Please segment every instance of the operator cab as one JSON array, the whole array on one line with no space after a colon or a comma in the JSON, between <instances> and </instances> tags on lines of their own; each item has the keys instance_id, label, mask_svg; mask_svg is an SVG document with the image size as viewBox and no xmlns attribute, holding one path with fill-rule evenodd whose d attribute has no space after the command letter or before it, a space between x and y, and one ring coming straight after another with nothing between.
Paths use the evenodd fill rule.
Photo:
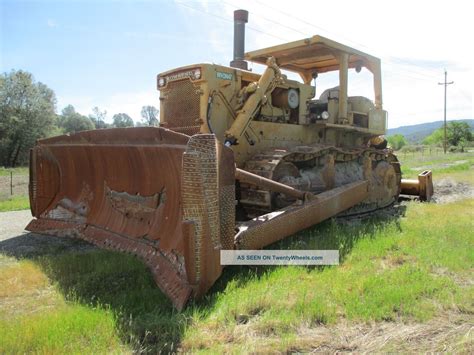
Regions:
<instances>
[{"instance_id":1,"label":"operator cab","mask_svg":"<svg viewBox=\"0 0 474 355\"><path fill-rule=\"evenodd\" d=\"M307 122L299 122L305 124L317 123L336 128L343 125L345 129L350 129L369 132L373 134L385 134L387 113L382 108L381 69L380 59L322 36L317 35L309 38L246 53L244 59L264 65L270 56L275 58L279 68L299 74L305 85L311 85L311 81L317 78L320 74L339 71L339 85L322 93L318 99L308 102L308 113L306 117ZM363 96L348 96L348 73L350 68L359 73L364 67L373 75L374 102Z\"/></svg>"}]
</instances>

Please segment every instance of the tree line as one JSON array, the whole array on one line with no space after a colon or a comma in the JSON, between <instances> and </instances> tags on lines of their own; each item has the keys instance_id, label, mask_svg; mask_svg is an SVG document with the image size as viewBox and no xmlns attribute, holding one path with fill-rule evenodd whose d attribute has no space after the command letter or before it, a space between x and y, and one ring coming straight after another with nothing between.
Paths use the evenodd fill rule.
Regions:
<instances>
[{"instance_id":1,"label":"tree line","mask_svg":"<svg viewBox=\"0 0 474 355\"><path fill-rule=\"evenodd\" d=\"M464 122L456 122L448 122L446 129L446 135L447 145L450 151L456 151L463 152L465 148L473 144L474 136L468 123ZM423 139L422 144L427 146L438 147L442 147L444 142L444 126L437 129L431 134ZM404 136L400 134L395 134L386 138L390 147L396 150L408 149L409 147L408 143Z\"/></svg>"},{"instance_id":2,"label":"tree line","mask_svg":"<svg viewBox=\"0 0 474 355\"><path fill-rule=\"evenodd\" d=\"M448 122L446 129L446 135L447 147L452 151L457 151L455 150L463 151L466 147L471 145L473 140L473 135L470 127L468 123L464 122ZM443 146L444 138L444 127L440 127L439 129L435 130L432 134L428 136L423 140L423 144L428 145Z\"/></svg>"},{"instance_id":3,"label":"tree line","mask_svg":"<svg viewBox=\"0 0 474 355\"><path fill-rule=\"evenodd\" d=\"M143 106L141 112L142 120L136 123L127 113L118 113L113 115L111 124L106 122L107 112L97 107L92 108L92 113L87 116L78 113L72 105L66 106L60 114L56 114L56 97L54 91L41 82L36 82L32 74L22 70L13 70L8 73L3 73L0 77L0 166L11 167L28 164L29 151L34 145L37 139L63 134L95 129L100 129L114 127L159 126L158 108L152 106Z\"/></svg>"}]
</instances>

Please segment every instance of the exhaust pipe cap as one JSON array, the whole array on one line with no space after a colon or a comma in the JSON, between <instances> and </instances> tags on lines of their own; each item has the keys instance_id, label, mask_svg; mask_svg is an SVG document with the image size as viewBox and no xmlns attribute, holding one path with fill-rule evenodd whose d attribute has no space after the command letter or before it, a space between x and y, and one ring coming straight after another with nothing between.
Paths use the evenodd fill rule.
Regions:
<instances>
[{"instance_id":1,"label":"exhaust pipe cap","mask_svg":"<svg viewBox=\"0 0 474 355\"><path fill-rule=\"evenodd\" d=\"M247 10L243 10L241 9L239 10L235 10L234 13L234 21L241 21L247 23L248 21L248 16L249 14Z\"/></svg>"}]
</instances>

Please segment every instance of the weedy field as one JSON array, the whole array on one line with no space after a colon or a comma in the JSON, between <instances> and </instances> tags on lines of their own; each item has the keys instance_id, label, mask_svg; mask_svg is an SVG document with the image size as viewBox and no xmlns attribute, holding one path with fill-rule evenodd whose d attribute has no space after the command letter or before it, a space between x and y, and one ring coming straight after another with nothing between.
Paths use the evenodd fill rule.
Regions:
<instances>
[{"instance_id":1,"label":"weedy field","mask_svg":"<svg viewBox=\"0 0 474 355\"><path fill-rule=\"evenodd\" d=\"M10 169L0 168L0 212L27 209L29 208L28 189L28 169L24 167Z\"/></svg>"},{"instance_id":2,"label":"weedy field","mask_svg":"<svg viewBox=\"0 0 474 355\"><path fill-rule=\"evenodd\" d=\"M474 295L473 281L474 261L474 201L472 196L474 153L401 157L405 176L413 177L424 168L432 168L435 181L450 181L457 194L452 203L438 196L438 203L421 204L413 200L364 220L333 219L270 247L276 249L340 249L341 263L338 267L229 267L205 299L191 303L182 313L174 311L170 303L156 287L146 267L134 257L96 249L83 242L31 235L20 236L16 244L9 240L0 242L0 333L0 353L44 352L49 353L143 352L174 351L213 353L218 352L357 351L441 351L473 353Z\"/></svg>"},{"instance_id":3,"label":"weedy field","mask_svg":"<svg viewBox=\"0 0 474 355\"><path fill-rule=\"evenodd\" d=\"M444 177L449 177L454 178L459 177L461 181L474 182L474 178L472 174L472 169L474 165L474 151L470 151L465 153L451 153L445 154L441 153L431 154L420 154L419 152L415 153L398 154L398 157L401 162L403 177L406 178L414 178L417 174L423 170L429 169L433 171L437 180Z\"/></svg>"}]
</instances>

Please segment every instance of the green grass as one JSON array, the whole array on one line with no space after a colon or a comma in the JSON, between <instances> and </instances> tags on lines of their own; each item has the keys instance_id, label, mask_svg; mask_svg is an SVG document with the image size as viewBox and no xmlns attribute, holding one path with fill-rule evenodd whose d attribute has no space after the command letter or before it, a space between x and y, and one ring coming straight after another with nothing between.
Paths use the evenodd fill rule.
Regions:
<instances>
[{"instance_id":1,"label":"green grass","mask_svg":"<svg viewBox=\"0 0 474 355\"><path fill-rule=\"evenodd\" d=\"M166 348L172 351L180 336L182 326L180 322L184 319L180 314L174 311L170 302L157 287L147 268L135 257L100 250L88 253L69 253L56 256L46 256L39 258L37 262L50 279L54 280L61 293L73 299L77 299L95 307L100 307L104 304L113 309L119 320L119 331L135 348L152 346L156 349ZM156 333L160 335L157 339Z\"/></svg>"},{"instance_id":2,"label":"green grass","mask_svg":"<svg viewBox=\"0 0 474 355\"><path fill-rule=\"evenodd\" d=\"M202 300L193 302L181 313L175 311L169 302L157 288L145 266L134 257L106 251L96 251L79 253L47 254L19 264L14 273L2 272L0 279L0 309L13 300L24 299L45 311L8 315L8 309L3 311L0 324L0 352L61 352L188 351L222 352L283 351L296 348L305 350L298 336L299 329L314 329L322 324L329 326L343 321L357 323L380 321L424 322L449 310L470 314L474 312L474 288L469 286L474 266L473 199L456 204L442 205L410 203L403 219L380 218L349 225L329 221L270 247L296 249L341 249L342 265L334 267L228 267L214 287ZM50 283L54 285L53 294L44 299L32 295L44 293ZM28 277L19 277L22 269ZM24 310L34 310L30 303ZM15 309L22 309L21 304L16 304ZM2 295L2 287L9 291Z\"/></svg>"},{"instance_id":3,"label":"green grass","mask_svg":"<svg viewBox=\"0 0 474 355\"><path fill-rule=\"evenodd\" d=\"M0 201L0 212L12 211L29 209L30 207L29 201L29 197L27 196L12 196Z\"/></svg>"},{"instance_id":4,"label":"green grass","mask_svg":"<svg viewBox=\"0 0 474 355\"><path fill-rule=\"evenodd\" d=\"M37 262L23 260L18 262L8 257L0 256L1 271L0 278L0 353L4 354L11 353L82 353L87 352L102 353L124 349L117 328L117 323L115 315L108 306L98 307L83 304L78 300L71 299L67 302L63 295L51 285L50 281Z\"/></svg>"},{"instance_id":5,"label":"green grass","mask_svg":"<svg viewBox=\"0 0 474 355\"><path fill-rule=\"evenodd\" d=\"M28 187L28 167L10 168L9 169L0 166L0 212L29 209ZM13 195L11 195L10 178L11 171L13 174Z\"/></svg>"},{"instance_id":6,"label":"green grass","mask_svg":"<svg viewBox=\"0 0 474 355\"><path fill-rule=\"evenodd\" d=\"M104 353L121 350L122 346L116 331L114 316L101 309L97 310L83 305L76 304L67 306L62 308L22 317L13 322L0 319L0 353L65 353L72 354L95 353Z\"/></svg>"},{"instance_id":7,"label":"green grass","mask_svg":"<svg viewBox=\"0 0 474 355\"><path fill-rule=\"evenodd\" d=\"M14 175L28 175L29 168L27 167L22 167L10 168L0 167L0 176L10 176L10 174L12 171Z\"/></svg>"},{"instance_id":8,"label":"green grass","mask_svg":"<svg viewBox=\"0 0 474 355\"><path fill-rule=\"evenodd\" d=\"M465 153L447 153L427 154L421 155L419 152L414 155L410 153L405 154L401 153L396 153L401 163L402 172L404 178L412 178L422 171L428 169L432 170L434 175L447 175L453 173L469 171L474 165L474 152L467 152Z\"/></svg>"},{"instance_id":9,"label":"green grass","mask_svg":"<svg viewBox=\"0 0 474 355\"><path fill-rule=\"evenodd\" d=\"M170 302L157 287L147 268L137 258L123 254L99 250L81 253L63 253L58 256L54 248L47 250L47 254L39 256L30 261L12 262L8 257L0 255L0 266L2 271L0 277L0 353L38 352L43 353L86 353L126 351L155 351L165 349L172 351L176 349L187 319L184 313L179 313L174 310ZM29 336L18 338L21 329L27 329ZM43 311L36 313L38 309Z\"/></svg>"},{"instance_id":10,"label":"green grass","mask_svg":"<svg viewBox=\"0 0 474 355\"><path fill-rule=\"evenodd\" d=\"M298 343L297 331L302 326L311 328L319 324L332 324L344 319L355 322L403 320L407 321L424 322L435 316L440 310L459 309L471 314L474 310L473 286L463 287L458 281L471 279L474 265L473 215L474 201L467 201L454 205L430 205L412 204L400 223L390 222L381 227L342 227L329 223L322 228L303 232L295 238L318 240L340 234L355 236L360 233L342 265L338 267L314 268L283 267L267 269L262 275L258 274L243 280L237 277L230 281L224 291L216 295L216 301L210 313L197 320L184 334L184 345L187 350L210 349L217 351L230 351L240 346L247 351L255 351L272 339L264 339L270 335L279 338L290 339L295 338L294 344ZM252 341L252 336L236 338L243 319L247 332L254 335L258 341ZM287 351L289 344L278 346L274 344L268 350ZM226 339L234 339L231 345L227 343Z\"/></svg>"}]
</instances>

